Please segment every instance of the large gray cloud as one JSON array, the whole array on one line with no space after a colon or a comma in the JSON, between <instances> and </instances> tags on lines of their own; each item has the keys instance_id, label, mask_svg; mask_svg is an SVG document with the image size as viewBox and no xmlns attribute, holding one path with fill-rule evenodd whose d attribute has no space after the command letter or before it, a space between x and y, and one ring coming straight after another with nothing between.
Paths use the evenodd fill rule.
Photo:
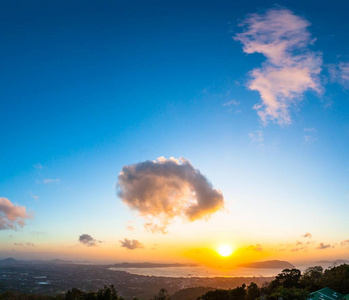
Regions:
<instances>
[{"instance_id":1,"label":"large gray cloud","mask_svg":"<svg viewBox=\"0 0 349 300\"><path fill-rule=\"evenodd\" d=\"M18 227L16 226L23 227L25 224L25 219L31 218L31 216L26 212L26 208L23 206L19 206L12 203L9 199L2 197L0 197L0 230L12 229L16 229Z\"/></svg>"},{"instance_id":2,"label":"large gray cloud","mask_svg":"<svg viewBox=\"0 0 349 300\"><path fill-rule=\"evenodd\" d=\"M122 241L123 240L120 240L121 246L122 247L126 248L130 250L132 250L144 248L144 245L137 240L134 239L130 240L126 238Z\"/></svg>"},{"instance_id":3,"label":"large gray cloud","mask_svg":"<svg viewBox=\"0 0 349 300\"><path fill-rule=\"evenodd\" d=\"M320 92L321 88L319 76L321 69L322 61L321 54L310 50L308 46L314 42L308 30L310 23L302 17L295 15L292 11L285 9L270 9L264 14L251 14L241 24L244 28L244 32L236 34L235 39L243 44L243 51L248 54L253 53L260 53L264 55L266 59L261 68L257 68L251 71L251 80L248 85L249 89L258 91L261 97L261 103L254 106L263 123L271 121L281 124L291 124L290 109L298 103L302 98L303 93L310 89Z\"/></svg>"},{"instance_id":4,"label":"large gray cloud","mask_svg":"<svg viewBox=\"0 0 349 300\"><path fill-rule=\"evenodd\" d=\"M101 241L99 241L93 238L91 235L87 234L83 234L79 236L79 242L87 246L95 246L99 243L101 243Z\"/></svg>"},{"instance_id":5,"label":"large gray cloud","mask_svg":"<svg viewBox=\"0 0 349 300\"><path fill-rule=\"evenodd\" d=\"M166 233L166 227L171 220L176 217L180 217L192 221L209 216L224 206L224 199L221 192L213 188L211 183L201 174L199 170L195 169L189 161L183 158L177 159L173 158L167 159L161 157L154 161L146 161L131 165L124 166L118 177L119 196L130 208L139 212L139 214L147 219L145 226L149 231Z\"/></svg>"}]
</instances>

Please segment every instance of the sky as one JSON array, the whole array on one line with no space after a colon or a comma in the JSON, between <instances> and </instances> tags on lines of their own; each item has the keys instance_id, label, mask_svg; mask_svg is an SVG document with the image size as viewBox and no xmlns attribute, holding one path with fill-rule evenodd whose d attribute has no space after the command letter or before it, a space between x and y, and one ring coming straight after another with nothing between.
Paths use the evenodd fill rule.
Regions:
<instances>
[{"instance_id":1,"label":"sky","mask_svg":"<svg viewBox=\"0 0 349 300\"><path fill-rule=\"evenodd\" d=\"M349 27L347 23L349 8L347 1L219 1L131 1L57 1L21 0L0 2L1 59L0 86L0 134L0 258L87 260L93 262L151 261L158 262L193 262L205 265L231 267L241 263L278 259L298 263L323 260L349 259L349 54ZM234 253L224 259L215 250L222 244L232 245Z\"/></svg>"}]
</instances>

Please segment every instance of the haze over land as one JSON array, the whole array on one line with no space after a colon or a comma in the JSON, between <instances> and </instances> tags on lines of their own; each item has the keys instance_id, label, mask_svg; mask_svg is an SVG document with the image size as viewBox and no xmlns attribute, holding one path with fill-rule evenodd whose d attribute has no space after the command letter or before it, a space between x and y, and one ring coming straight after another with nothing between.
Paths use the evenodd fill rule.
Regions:
<instances>
[{"instance_id":1,"label":"haze over land","mask_svg":"<svg viewBox=\"0 0 349 300\"><path fill-rule=\"evenodd\" d=\"M302 266L320 262L328 265L349 261L349 251L349 99L349 29L347 23L348 4L341 1L249 1L237 4L233 1L150 1L100 1L60 1L56 3L39 1L4 2L0 11L3 46L1 50L0 127L2 139L0 163L0 259L33 260L103 264L139 267L146 262L153 266L200 266L223 275L243 267L253 268Z\"/></svg>"}]
</instances>

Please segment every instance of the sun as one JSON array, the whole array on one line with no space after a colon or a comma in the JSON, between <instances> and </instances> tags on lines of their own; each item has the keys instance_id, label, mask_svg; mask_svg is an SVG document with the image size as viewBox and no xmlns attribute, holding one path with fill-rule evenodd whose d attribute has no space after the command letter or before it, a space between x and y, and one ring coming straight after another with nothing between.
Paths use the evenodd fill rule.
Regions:
<instances>
[{"instance_id":1,"label":"sun","mask_svg":"<svg viewBox=\"0 0 349 300\"><path fill-rule=\"evenodd\" d=\"M222 256L222 257L226 257L230 256L233 252L234 250L232 246L227 244L224 244L220 245L217 249L218 254Z\"/></svg>"}]
</instances>

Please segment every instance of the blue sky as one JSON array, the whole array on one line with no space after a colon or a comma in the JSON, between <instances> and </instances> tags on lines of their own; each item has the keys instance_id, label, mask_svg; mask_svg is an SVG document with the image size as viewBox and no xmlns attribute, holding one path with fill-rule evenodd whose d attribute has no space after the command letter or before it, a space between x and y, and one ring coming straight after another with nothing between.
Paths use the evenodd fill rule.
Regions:
<instances>
[{"instance_id":1,"label":"blue sky","mask_svg":"<svg viewBox=\"0 0 349 300\"><path fill-rule=\"evenodd\" d=\"M120 256L134 261L142 250L148 257L152 244L165 245L182 238L182 226L198 237L215 229L226 233L222 237L238 247L253 244L262 244L266 250L265 257L277 257L277 243L293 243L308 231L312 234L314 247L299 255L299 260L309 254L330 257L347 258L347 243L341 244L349 238L347 213L349 208L348 172L349 94L349 29L346 24L348 5L345 1L249 1L238 3L230 1L2 1L1 6L0 27L2 31L0 86L0 127L2 139L0 162L0 196L30 212L32 218L25 218L25 226L0 230L0 256L32 257L38 255L69 257L69 247L86 248L77 238L85 233L102 242L84 256L90 259L98 259L106 252L109 260L117 260ZM212 215L208 221L182 222L177 219L169 225L169 234L154 234L144 230L142 211L132 210L117 195L118 174L124 167L161 157L187 158L224 196L226 210ZM275 47L269 57L258 52L256 42L264 33L259 31L253 40L237 38L238 33L248 32L248 25L238 26L245 20L258 21L248 14L266 16L272 11L295 16L294 23L308 23L296 35L297 48L284 53L280 62L276 62ZM297 87L296 97L284 97L286 108L267 115L264 120L259 113L265 110L252 107L261 103L260 87L251 91L252 71L258 69L263 73L257 79L268 79L268 69L296 68L308 65L314 82ZM146 247L135 251L121 248L119 241L125 238L140 240ZM213 233L197 240L197 248L215 237ZM247 54L242 47L252 42L253 53ZM33 243L36 247L18 247L14 243ZM315 249L321 243L335 248ZM269 92L277 89L271 79ZM300 47L297 38L305 33ZM54 250L58 244L63 246L61 252ZM170 259L181 259L179 252ZM299 64L285 63L299 59ZM294 35L283 40L294 41ZM282 117L286 110L289 120ZM285 87L293 93L292 87Z\"/></svg>"}]
</instances>

